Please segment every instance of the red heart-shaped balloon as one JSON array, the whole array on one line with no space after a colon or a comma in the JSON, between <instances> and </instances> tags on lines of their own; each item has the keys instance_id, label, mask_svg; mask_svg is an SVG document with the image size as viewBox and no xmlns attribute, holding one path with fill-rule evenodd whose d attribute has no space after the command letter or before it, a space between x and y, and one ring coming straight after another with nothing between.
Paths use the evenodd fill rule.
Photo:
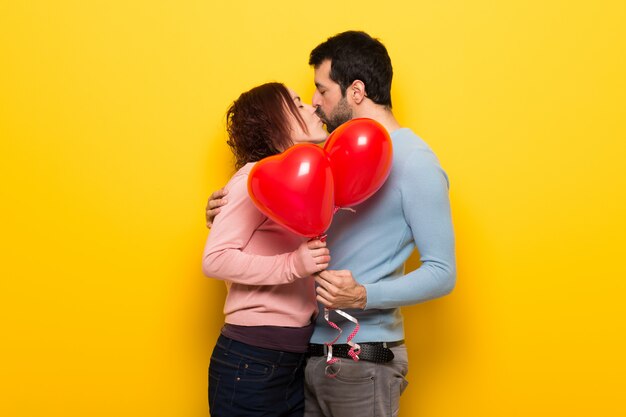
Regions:
<instances>
[{"instance_id":1,"label":"red heart-shaped balloon","mask_svg":"<svg viewBox=\"0 0 626 417\"><path fill-rule=\"evenodd\" d=\"M335 196L335 203L337 207L349 207L359 204L371 196L383 185L389 174L392 162L392 144L389 134L381 124L371 119L365 118L355 118L338 127L327 140L324 148L330 160L334 178Z\"/></svg>"},{"instance_id":2,"label":"red heart-shaped balloon","mask_svg":"<svg viewBox=\"0 0 626 417\"><path fill-rule=\"evenodd\" d=\"M265 158L255 164L250 173L248 181L248 190L252 200L259 210L268 217L295 233L308 237L316 237L323 234L329 228L334 212L334 189L332 172L328 158L323 149L311 144L296 144L280 154Z\"/></svg>"}]
</instances>

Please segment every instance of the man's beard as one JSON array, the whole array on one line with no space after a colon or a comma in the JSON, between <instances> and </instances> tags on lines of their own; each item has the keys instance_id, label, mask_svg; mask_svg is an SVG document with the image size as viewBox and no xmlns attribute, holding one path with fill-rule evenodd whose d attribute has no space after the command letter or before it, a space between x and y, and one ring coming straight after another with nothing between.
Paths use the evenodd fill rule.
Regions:
<instances>
[{"instance_id":1,"label":"man's beard","mask_svg":"<svg viewBox=\"0 0 626 417\"><path fill-rule=\"evenodd\" d=\"M345 97L343 97L332 110L329 116L328 116L322 111L320 107L317 107L316 113L325 124L327 129L328 133L332 133L337 127L353 118L353 113Z\"/></svg>"}]
</instances>

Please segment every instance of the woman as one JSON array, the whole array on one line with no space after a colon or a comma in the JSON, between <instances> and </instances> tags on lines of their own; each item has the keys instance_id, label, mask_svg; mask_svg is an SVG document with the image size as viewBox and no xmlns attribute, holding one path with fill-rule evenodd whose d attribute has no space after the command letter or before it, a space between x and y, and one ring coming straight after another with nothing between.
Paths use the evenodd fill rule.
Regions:
<instances>
[{"instance_id":1,"label":"woman","mask_svg":"<svg viewBox=\"0 0 626 417\"><path fill-rule=\"evenodd\" d=\"M256 161L278 153L297 143L323 141L327 135L313 107L303 103L295 93L279 83L267 83L244 93L232 104L227 113L228 143L235 155L237 171L226 186L229 201L215 220L203 255L203 270L206 276L225 280L228 290L224 308L225 323L213 352L209 369L209 405L212 416L302 416L304 411L303 372L305 356L313 329L313 319L317 313L313 274L327 268L330 257L326 244L318 240L309 242L266 217L255 207L247 192L248 174Z\"/></svg>"}]
</instances>

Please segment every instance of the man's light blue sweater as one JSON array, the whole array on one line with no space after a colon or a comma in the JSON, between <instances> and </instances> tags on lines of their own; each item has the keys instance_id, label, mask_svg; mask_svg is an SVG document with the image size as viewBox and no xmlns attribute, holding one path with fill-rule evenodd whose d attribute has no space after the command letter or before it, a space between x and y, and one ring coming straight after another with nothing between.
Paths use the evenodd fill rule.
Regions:
<instances>
[{"instance_id":1,"label":"man's light blue sweater","mask_svg":"<svg viewBox=\"0 0 626 417\"><path fill-rule=\"evenodd\" d=\"M367 289L367 304L364 310L349 309L345 311L358 319L361 326L354 342L396 341L404 338L403 318L399 307L418 303L445 295L454 287L456 277L454 239L448 192L448 179L435 155L424 141L407 128L402 128L391 133L393 148L393 163L390 175L381 189L369 199L354 208L356 212L341 210L336 213L328 233L328 246L331 252L330 270L350 270L356 280ZM332 340L336 335L336 330L332 329L324 319L322 304L311 342L320 344ZM355 326L336 313L331 312L331 319L344 330L337 343L344 343ZM421 267L404 275L404 263L416 246L420 254Z\"/></svg>"}]
</instances>

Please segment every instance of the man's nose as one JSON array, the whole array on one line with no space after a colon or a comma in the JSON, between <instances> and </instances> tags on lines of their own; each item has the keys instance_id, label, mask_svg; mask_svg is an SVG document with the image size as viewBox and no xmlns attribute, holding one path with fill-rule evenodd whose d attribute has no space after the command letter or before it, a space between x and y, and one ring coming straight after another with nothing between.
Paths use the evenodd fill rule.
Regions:
<instances>
[{"instance_id":1,"label":"man's nose","mask_svg":"<svg viewBox=\"0 0 626 417\"><path fill-rule=\"evenodd\" d=\"M312 98L312 106L316 108L320 106L321 106L321 96L318 91L315 91Z\"/></svg>"}]
</instances>

